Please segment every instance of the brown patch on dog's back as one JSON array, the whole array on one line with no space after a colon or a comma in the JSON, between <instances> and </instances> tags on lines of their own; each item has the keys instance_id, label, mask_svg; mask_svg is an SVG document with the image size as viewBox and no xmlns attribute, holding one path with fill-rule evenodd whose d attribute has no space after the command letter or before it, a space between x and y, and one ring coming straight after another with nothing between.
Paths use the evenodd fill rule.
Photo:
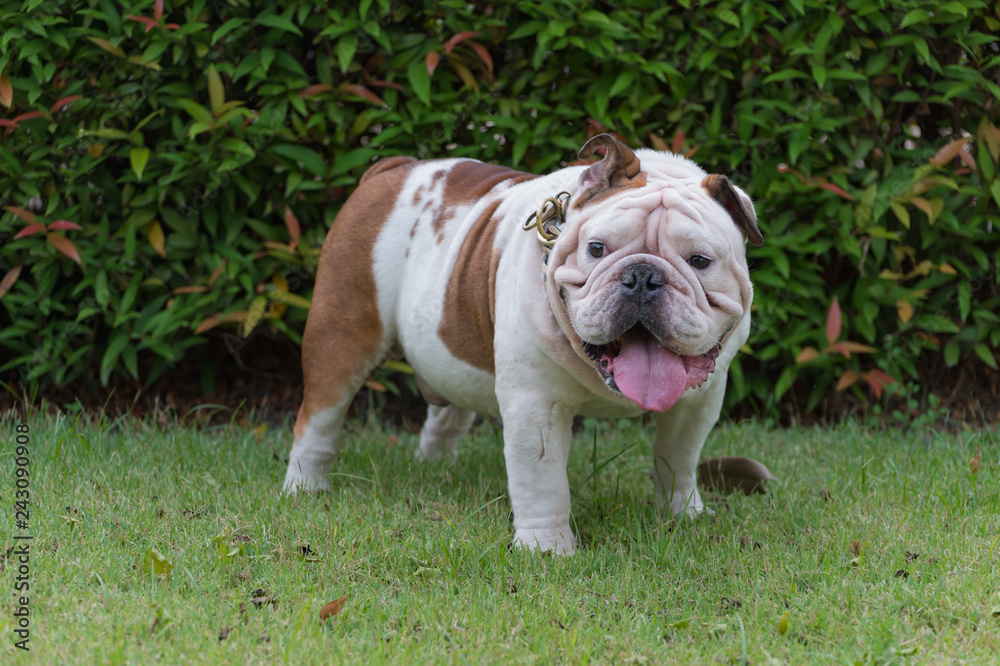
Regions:
<instances>
[{"instance_id":1,"label":"brown patch on dog's back","mask_svg":"<svg viewBox=\"0 0 1000 666\"><path fill-rule=\"evenodd\" d=\"M384 328L378 312L376 285L373 270L373 249L381 228L391 213L408 175L416 160L409 157L391 157L378 162L362 176L359 186L344 204L324 242L317 274L314 295L303 338L302 353L305 394L296 428L303 427L313 411L334 406L346 397L376 361Z\"/></svg>"},{"instance_id":2,"label":"brown patch on dog's back","mask_svg":"<svg viewBox=\"0 0 1000 666\"><path fill-rule=\"evenodd\" d=\"M445 238L444 227L454 216L456 208L474 203L482 199L494 188L508 180L511 186L536 178L534 174L517 171L506 167L474 161L455 163L447 173L441 206L435 213L432 222L432 227L437 236L439 244Z\"/></svg>"},{"instance_id":3,"label":"brown patch on dog's back","mask_svg":"<svg viewBox=\"0 0 1000 666\"><path fill-rule=\"evenodd\" d=\"M485 209L468 233L464 240L446 289L442 317L437 334L455 357L475 367L494 373L495 284L500 252L494 250L497 222L492 218L501 202L497 200Z\"/></svg>"}]
</instances>

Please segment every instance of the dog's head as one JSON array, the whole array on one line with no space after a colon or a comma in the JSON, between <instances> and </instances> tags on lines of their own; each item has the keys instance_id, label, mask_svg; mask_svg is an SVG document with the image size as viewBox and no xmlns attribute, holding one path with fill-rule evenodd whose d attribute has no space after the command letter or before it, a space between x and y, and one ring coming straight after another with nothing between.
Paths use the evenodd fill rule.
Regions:
<instances>
[{"instance_id":1,"label":"dog's head","mask_svg":"<svg viewBox=\"0 0 1000 666\"><path fill-rule=\"evenodd\" d=\"M546 283L550 305L577 354L590 363L610 390L620 392L647 410L666 411L679 400L684 390L701 385L715 368L715 361L735 324L748 313L753 296L745 256L745 241L758 245L763 241L750 198L721 175L709 175L685 157L648 150L634 150L607 134L593 137L580 151L580 158L590 157L600 148L606 148L605 157L582 172L548 262Z\"/></svg>"}]
</instances>

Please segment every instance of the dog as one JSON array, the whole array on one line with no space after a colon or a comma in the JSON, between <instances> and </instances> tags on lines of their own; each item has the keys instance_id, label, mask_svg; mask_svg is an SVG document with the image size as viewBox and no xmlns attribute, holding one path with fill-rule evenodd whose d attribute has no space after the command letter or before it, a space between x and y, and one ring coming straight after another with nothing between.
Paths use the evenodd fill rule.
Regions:
<instances>
[{"instance_id":1,"label":"dog","mask_svg":"<svg viewBox=\"0 0 1000 666\"><path fill-rule=\"evenodd\" d=\"M654 486L659 502L678 516L706 510L696 485L696 465L705 439L720 415L729 364L748 338L753 292L745 256L745 243L763 243L751 199L723 175L708 174L692 161L674 154L631 148L610 134L592 137L578 153L583 161L603 149L604 159L539 176L469 159L384 158L369 168L337 217L324 242L302 345L304 387L283 492L329 489L329 473L347 408L369 374L397 344L417 375L429 408L417 455L430 460L452 451L478 412L501 418L515 545L560 554L574 553L567 468L573 416L634 417L648 411L655 413Z\"/></svg>"}]
</instances>

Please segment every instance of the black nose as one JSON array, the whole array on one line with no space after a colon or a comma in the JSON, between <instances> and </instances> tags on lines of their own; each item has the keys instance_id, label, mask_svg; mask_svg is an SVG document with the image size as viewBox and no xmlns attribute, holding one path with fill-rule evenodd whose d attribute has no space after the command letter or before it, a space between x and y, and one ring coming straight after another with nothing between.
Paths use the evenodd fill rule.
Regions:
<instances>
[{"instance_id":1,"label":"black nose","mask_svg":"<svg viewBox=\"0 0 1000 666\"><path fill-rule=\"evenodd\" d=\"M666 279L662 272L648 264L635 264L626 269L621 278L624 295L628 298L643 301L650 300L659 295L659 291L666 285Z\"/></svg>"}]
</instances>

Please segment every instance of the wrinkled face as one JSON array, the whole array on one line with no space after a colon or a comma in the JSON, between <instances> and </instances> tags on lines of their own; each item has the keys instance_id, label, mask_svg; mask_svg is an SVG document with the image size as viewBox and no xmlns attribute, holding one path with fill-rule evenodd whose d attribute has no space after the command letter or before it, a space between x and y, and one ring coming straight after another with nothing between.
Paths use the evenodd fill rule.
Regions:
<instances>
[{"instance_id":1,"label":"wrinkled face","mask_svg":"<svg viewBox=\"0 0 1000 666\"><path fill-rule=\"evenodd\" d=\"M553 309L564 308L570 328L564 331L579 354L592 364L609 390L620 392L647 410L665 411L674 405L685 390L701 385L715 368L715 360L728 333L749 307L752 297L745 256L743 235L723 206L705 191L700 178L660 178L646 173L644 184L571 209L549 263L549 296Z\"/></svg>"}]
</instances>

